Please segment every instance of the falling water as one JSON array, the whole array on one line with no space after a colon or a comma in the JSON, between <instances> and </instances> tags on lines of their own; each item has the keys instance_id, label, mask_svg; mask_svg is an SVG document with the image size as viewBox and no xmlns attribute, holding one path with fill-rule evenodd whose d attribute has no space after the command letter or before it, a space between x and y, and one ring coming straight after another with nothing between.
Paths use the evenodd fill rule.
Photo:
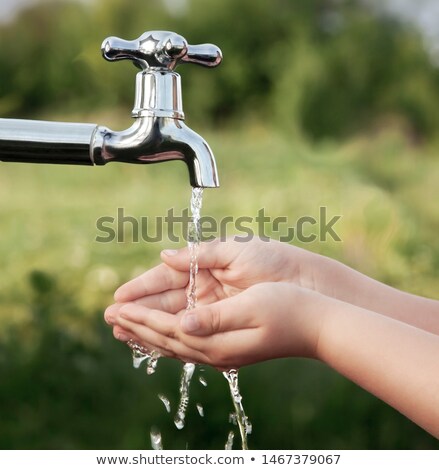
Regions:
<instances>
[{"instance_id":1,"label":"falling water","mask_svg":"<svg viewBox=\"0 0 439 470\"><path fill-rule=\"evenodd\" d=\"M196 288L196 279L198 271L198 254L201 237L200 228L200 218L203 190L202 188L193 188L191 200L191 220L188 227L188 245L190 256L190 276L186 295L187 299L186 311L194 309L197 303ZM242 403L242 397L239 390L238 377L238 370L232 369L222 373L228 382L235 412L230 414L230 420L233 424L237 424L240 432L243 450L248 450L247 437L252 431L252 427L245 413ZM180 385L180 400L174 420L175 426L181 430L185 424L186 413L189 402L189 387L196 365L192 363L185 363L183 367ZM137 369L146 359L147 363L147 374L154 374L160 354L156 351L150 351L140 345L133 340L129 340L127 344L132 349L133 365ZM163 450L162 438L159 430L153 427L150 433L152 447L156 450ZM230 430L224 450L232 450L235 434ZM158 397L163 403L167 411L170 412L170 402L163 394ZM199 415L204 417L204 410L201 404L196 404ZM200 376L199 381L204 387L208 386L205 378Z\"/></svg>"},{"instance_id":2,"label":"falling water","mask_svg":"<svg viewBox=\"0 0 439 470\"><path fill-rule=\"evenodd\" d=\"M170 413L171 410L170 401L164 394L159 394L158 397L164 405L167 412Z\"/></svg>"},{"instance_id":3,"label":"falling water","mask_svg":"<svg viewBox=\"0 0 439 470\"><path fill-rule=\"evenodd\" d=\"M193 188L190 206L191 206L191 220L188 226L188 247L190 255L190 275L189 284L187 292L187 305L186 310L192 310L196 305L197 300L196 293L196 278L198 271L198 254L201 236L200 229L200 221L202 201L203 192L203 188Z\"/></svg>"},{"instance_id":4,"label":"falling water","mask_svg":"<svg viewBox=\"0 0 439 470\"><path fill-rule=\"evenodd\" d=\"M134 368L139 368L142 363L146 360L147 362L147 366L146 370L148 375L152 375L156 370L159 357L160 359L160 354L156 351L150 351L145 348L134 341L135 340L130 339L127 343L128 347L131 349Z\"/></svg>"},{"instance_id":5,"label":"falling water","mask_svg":"<svg viewBox=\"0 0 439 470\"><path fill-rule=\"evenodd\" d=\"M149 358L148 359L147 364L147 368L146 370L148 375L151 375L155 373L160 355L157 351L152 351Z\"/></svg>"},{"instance_id":6,"label":"falling water","mask_svg":"<svg viewBox=\"0 0 439 470\"><path fill-rule=\"evenodd\" d=\"M191 219L188 228L188 247L190 255L190 272L189 283L186 294L187 302L186 311L192 310L196 305L197 300L196 293L196 279L198 271L198 253L201 236L200 229L200 218L202 202L203 188L192 188L191 207ZM183 368L180 385L180 401L174 421L177 428L180 429L184 428L187 408L189 403L189 390L190 384L195 368L195 364L189 363L185 363Z\"/></svg>"},{"instance_id":7,"label":"falling water","mask_svg":"<svg viewBox=\"0 0 439 470\"><path fill-rule=\"evenodd\" d=\"M202 376L199 377L199 382L205 387L207 387L207 380Z\"/></svg>"},{"instance_id":8,"label":"falling water","mask_svg":"<svg viewBox=\"0 0 439 470\"><path fill-rule=\"evenodd\" d=\"M228 435L228 437L225 446L225 450L232 450L233 448L234 436L234 432L232 431L230 431Z\"/></svg>"},{"instance_id":9,"label":"falling water","mask_svg":"<svg viewBox=\"0 0 439 470\"><path fill-rule=\"evenodd\" d=\"M162 437L160 432L156 427L152 427L152 428L150 433L151 445L154 450L163 450Z\"/></svg>"},{"instance_id":10,"label":"falling water","mask_svg":"<svg viewBox=\"0 0 439 470\"><path fill-rule=\"evenodd\" d=\"M199 403L197 403L196 406L198 412L201 417L204 417L204 410L203 406Z\"/></svg>"},{"instance_id":11,"label":"falling water","mask_svg":"<svg viewBox=\"0 0 439 470\"><path fill-rule=\"evenodd\" d=\"M132 352L133 366L135 368L139 368L142 363L146 360L149 360L151 356L149 351L145 348L141 346L137 343L131 339L127 342L128 348L129 346Z\"/></svg>"},{"instance_id":12,"label":"falling water","mask_svg":"<svg viewBox=\"0 0 439 470\"><path fill-rule=\"evenodd\" d=\"M195 364L191 363L185 363L183 367L180 386L180 400L177 412L174 419L174 423L178 430L184 428L187 408L189 403L189 392L190 382L194 372L195 368Z\"/></svg>"},{"instance_id":13,"label":"falling water","mask_svg":"<svg viewBox=\"0 0 439 470\"><path fill-rule=\"evenodd\" d=\"M230 415L230 421L237 424L240 432L242 449L244 450L248 450L247 436L252 432L252 426L245 413L242 403L242 397L239 390L238 375L238 371L234 369L222 373L228 382L235 412ZM233 437L230 439L230 432L226 446L226 450L231 450L232 447L228 448L228 444L233 445Z\"/></svg>"}]
</instances>

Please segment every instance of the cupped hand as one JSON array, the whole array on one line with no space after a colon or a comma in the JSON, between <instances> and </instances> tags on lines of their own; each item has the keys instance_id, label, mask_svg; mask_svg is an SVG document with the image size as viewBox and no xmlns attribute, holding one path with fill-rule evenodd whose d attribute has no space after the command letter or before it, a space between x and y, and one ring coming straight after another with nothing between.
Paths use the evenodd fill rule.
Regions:
<instances>
[{"instance_id":1,"label":"cupped hand","mask_svg":"<svg viewBox=\"0 0 439 470\"><path fill-rule=\"evenodd\" d=\"M197 297L199 305L206 305L236 295L251 286L263 282L292 282L300 278L302 258L313 255L305 251L274 241L264 241L256 238L245 242L235 237L224 241L217 240L200 245L198 257L199 269L197 280ZM165 250L161 255L164 263L151 269L120 287L115 294L116 304L110 306L105 313L106 321L111 324L111 320L126 302L135 302L148 308L157 309L180 315L184 312L186 305L186 290L189 280L190 253L187 247L179 250ZM129 340L128 333L115 324L114 333L115 337L123 341Z\"/></svg>"},{"instance_id":2,"label":"cupped hand","mask_svg":"<svg viewBox=\"0 0 439 470\"><path fill-rule=\"evenodd\" d=\"M274 358L295 356L308 357L315 357L319 335L327 298L309 290L284 282L258 283L232 296L199 306L186 314L181 310L176 312L178 301L168 310L147 306L138 302L122 304L117 310L113 309L108 313L111 323L129 337L134 339L147 348L155 350L166 356L177 357L185 361L208 364L221 369L229 369Z\"/></svg>"}]
</instances>

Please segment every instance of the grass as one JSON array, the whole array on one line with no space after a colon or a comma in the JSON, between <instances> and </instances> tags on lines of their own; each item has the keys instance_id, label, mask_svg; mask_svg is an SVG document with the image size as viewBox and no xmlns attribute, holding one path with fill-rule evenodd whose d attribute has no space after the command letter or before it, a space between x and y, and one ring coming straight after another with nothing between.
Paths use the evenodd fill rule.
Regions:
<instances>
[{"instance_id":1,"label":"grass","mask_svg":"<svg viewBox=\"0 0 439 470\"><path fill-rule=\"evenodd\" d=\"M0 411L4 424L0 434L0 448L149 448L147 433L153 423L165 430L164 439L166 448L222 448L227 434L227 416L230 407L225 384L214 371L207 371L211 385L203 393L207 419L189 428L183 436L172 429L170 416L159 412L157 394L165 388L174 402L178 381L177 363L165 360L154 378L148 378L138 371L130 371L127 350L111 339L111 332L102 325L102 311L112 300L112 292L122 282L158 262L159 250L174 244L166 240L156 243L96 243L98 217L116 216L118 207L135 218L163 216L173 206L178 213L188 206L190 191L186 167L177 161L160 165L136 166L112 164L97 168L0 164L1 221L0 254L3 268L0 274L0 354L0 371L9 381L0 386ZM255 216L262 207L270 217L287 216L291 225L302 215L318 217L320 207L327 207L328 214L343 216L336 226L341 242L330 241L297 244L338 259L363 272L402 289L435 298L439 268L439 246L436 239L439 226L439 163L432 149L415 147L395 131L357 138L343 144L329 142L313 145L278 134L258 125L240 131L207 131L203 133L216 153L222 188L205 192L203 213L219 220L226 216ZM246 408L255 428L249 444L253 448L436 448L436 441L396 412L321 365L300 359L258 365L242 370L242 387Z\"/></svg>"}]
</instances>

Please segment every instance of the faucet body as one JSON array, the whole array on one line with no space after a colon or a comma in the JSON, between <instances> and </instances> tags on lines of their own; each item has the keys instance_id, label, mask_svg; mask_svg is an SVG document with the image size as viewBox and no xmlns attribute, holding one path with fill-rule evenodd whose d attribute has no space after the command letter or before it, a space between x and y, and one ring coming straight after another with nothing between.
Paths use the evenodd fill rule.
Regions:
<instances>
[{"instance_id":1,"label":"faucet body","mask_svg":"<svg viewBox=\"0 0 439 470\"><path fill-rule=\"evenodd\" d=\"M102 126L90 124L8 119L0 119L0 161L11 162L83 165L103 165L110 162L145 164L176 160L181 160L186 163L189 171L190 183L193 187L219 187L216 163L212 152L206 141L191 129L180 119L161 117L138 117L129 129L117 132Z\"/></svg>"},{"instance_id":2,"label":"faucet body","mask_svg":"<svg viewBox=\"0 0 439 470\"><path fill-rule=\"evenodd\" d=\"M102 45L102 53L107 60L131 59L144 70L137 74L135 103L132 115L134 122L131 127L123 131L113 131L105 127L94 124L70 123L9 119L0 119L0 161L13 162L90 165L103 165L110 162L145 164L176 160L183 160L188 166L191 185L195 187L219 187L215 158L207 142L185 124L182 105L180 76L173 70L179 62L191 62L211 67L218 65L221 61L221 51L214 45L188 46L183 37L169 32L154 31L146 33L134 41L125 41L118 38L107 38Z\"/></svg>"}]
</instances>

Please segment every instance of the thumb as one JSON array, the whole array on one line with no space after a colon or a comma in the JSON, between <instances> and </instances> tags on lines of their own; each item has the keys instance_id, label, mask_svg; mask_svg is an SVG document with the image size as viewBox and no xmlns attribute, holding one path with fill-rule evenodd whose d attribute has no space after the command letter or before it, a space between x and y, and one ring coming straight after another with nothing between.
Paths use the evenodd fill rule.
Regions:
<instances>
[{"instance_id":1,"label":"thumb","mask_svg":"<svg viewBox=\"0 0 439 470\"><path fill-rule=\"evenodd\" d=\"M207 336L219 333L241 329L247 327L251 320L251 313L255 309L249 308L248 301L241 293L237 295L208 305L201 306L185 313L181 318L180 325L183 332L189 335L200 336Z\"/></svg>"}]
</instances>

